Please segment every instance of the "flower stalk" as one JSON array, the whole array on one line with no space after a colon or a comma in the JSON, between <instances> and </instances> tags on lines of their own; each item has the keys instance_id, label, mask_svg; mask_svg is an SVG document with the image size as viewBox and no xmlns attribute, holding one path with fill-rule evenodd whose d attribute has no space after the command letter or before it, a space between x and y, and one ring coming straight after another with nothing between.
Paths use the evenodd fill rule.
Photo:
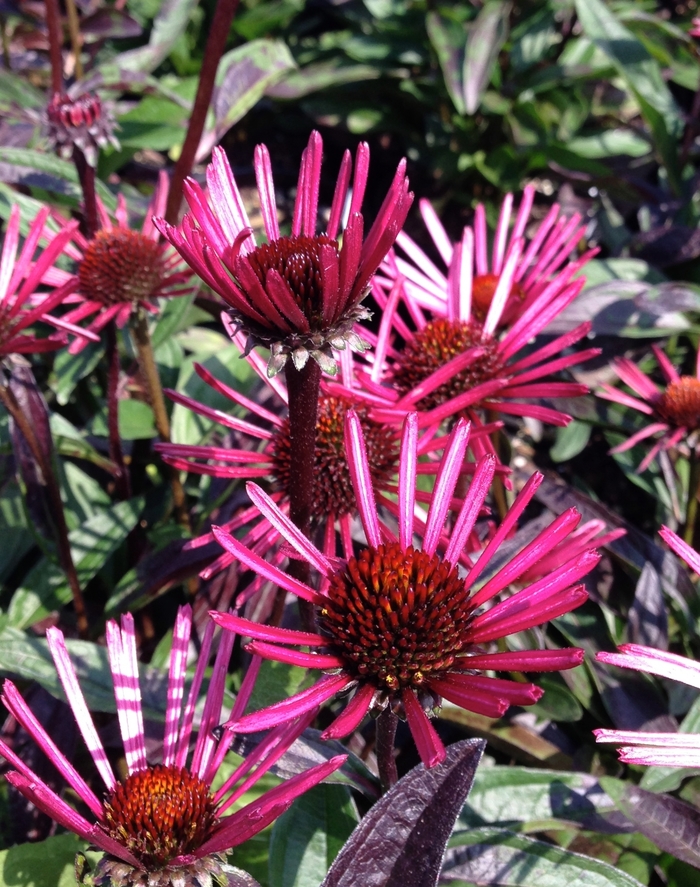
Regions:
<instances>
[{"instance_id":1,"label":"flower stalk","mask_svg":"<svg viewBox=\"0 0 700 887\"><path fill-rule=\"evenodd\" d=\"M376 719L376 755L380 781L383 794L388 791L398 782L398 775L394 750L395 739L398 723L398 716L387 706Z\"/></svg>"}]
</instances>

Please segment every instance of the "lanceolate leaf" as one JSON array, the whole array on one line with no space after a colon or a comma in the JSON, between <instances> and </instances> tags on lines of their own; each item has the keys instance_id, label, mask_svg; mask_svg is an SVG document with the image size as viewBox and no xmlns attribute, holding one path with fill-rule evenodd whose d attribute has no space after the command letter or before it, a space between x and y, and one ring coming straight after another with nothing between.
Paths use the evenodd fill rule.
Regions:
<instances>
[{"instance_id":1,"label":"lanceolate leaf","mask_svg":"<svg viewBox=\"0 0 700 887\"><path fill-rule=\"evenodd\" d=\"M441 882L452 887L528 887L562 887L568 885L586 887L643 887L636 879L606 863L559 848L547 843L509 832L490 828L481 828L455 834L445 862Z\"/></svg>"},{"instance_id":2,"label":"lanceolate leaf","mask_svg":"<svg viewBox=\"0 0 700 887\"><path fill-rule=\"evenodd\" d=\"M637 830L654 842L659 848L696 868L700 868L700 811L682 801L668 795L651 793L634 785L604 778L600 782L620 809L635 825Z\"/></svg>"},{"instance_id":3,"label":"lanceolate leaf","mask_svg":"<svg viewBox=\"0 0 700 887\"><path fill-rule=\"evenodd\" d=\"M479 108L482 95L489 82L500 51L506 39L510 4L497 0L485 4L471 27L467 38L462 78L465 110L467 114L474 114Z\"/></svg>"},{"instance_id":4,"label":"lanceolate leaf","mask_svg":"<svg viewBox=\"0 0 700 887\"><path fill-rule=\"evenodd\" d=\"M429 770L421 764L401 779L364 817L335 861L321 887L435 887L438 882L444 849L460 809L470 790L478 764L485 746L485 741L470 739L448 746L446 761Z\"/></svg>"}]
</instances>

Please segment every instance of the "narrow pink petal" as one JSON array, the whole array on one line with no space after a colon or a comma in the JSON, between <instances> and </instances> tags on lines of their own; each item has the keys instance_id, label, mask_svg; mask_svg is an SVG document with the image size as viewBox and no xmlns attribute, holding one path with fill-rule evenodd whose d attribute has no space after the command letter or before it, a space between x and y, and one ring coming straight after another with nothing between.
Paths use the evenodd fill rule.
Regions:
<instances>
[{"instance_id":1,"label":"narrow pink petal","mask_svg":"<svg viewBox=\"0 0 700 887\"><path fill-rule=\"evenodd\" d=\"M459 478L468 444L470 427L468 422L463 419L459 419L452 432L447 449L441 460L431 500L422 547L425 552L432 556L435 552L439 543L456 484Z\"/></svg>"},{"instance_id":2,"label":"narrow pink petal","mask_svg":"<svg viewBox=\"0 0 700 887\"><path fill-rule=\"evenodd\" d=\"M541 625L580 606L589 599L584 586L580 585L560 592L556 592L545 599L538 601L532 606L526 602L522 608L514 606L500 610L500 620L494 619L483 627L474 625L470 631L470 643L479 644L498 639L514 633Z\"/></svg>"},{"instance_id":3,"label":"narrow pink petal","mask_svg":"<svg viewBox=\"0 0 700 887\"><path fill-rule=\"evenodd\" d=\"M188 605L178 609L174 629L170 660L163 748L163 765L173 767L176 748L181 710L184 696L184 690L189 642L192 622L192 608Z\"/></svg>"},{"instance_id":4,"label":"narrow pink petal","mask_svg":"<svg viewBox=\"0 0 700 887\"><path fill-rule=\"evenodd\" d=\"M218 542L228 552L255 572L260 574L268 580L310 602L320 604L322 599L315 590L278 569L241 544L233 537L216 527L212 527L212 532Z\"/></svg>"},{"instance_id":5,"label":"narrow pink petal","mask_svg":"<svg viewBox=\"0 0 700 887\"><path fill-rule=\"evenodd\" d=\"M489 718L499 718L506 712L509 707L508 701L483 690L463 686L452 679L454 675L450 674L444 679L431 679L429 682L431 689L455 705Z\"/></svg>"},{"instance_id":6,"label":"narrow pink petal","mask_svg":"<svg viewBox=\"0 0 700 887\"><path fill-rule=\"evenodd\" d=\"M353 180L352 197L349 212L349 216L360 212L365 194L368 177L370 150L367 142L362 142L357 145L355 160L355 166Z\"/></svg>"},{"instance_id":7,"label":"narrow pink petal","mask_svg":"<svg viewBox=\"0 0 700 887\"><path fill-rule=\"evenodd\" d=\"M453 564L457 562L473 529L489 490L495 470L496 460L495 456L487 455L479 463L452 531L450 541L444 556L445 560Z\"/></svg>"},{"instance_id":8,"label":"narrow pink petal","mask_svg":"<svg viewBox=\"0 0 700 887\"><path fill-rule=\"evenodd\" d=\"M610 449L611 453L623 452L631 448L641 441L650 437L659 432L669 432L669 426L665 423L652 423L629 437L627 440Z\"/></svg>"},{"instance_id":9,"label":"narrow pink petal","mask_svg":"<svg viewBox=\"0 0 700 887\"><path fill-rule=\"evenodd\" d=\"M305 646L323 646L328 640L315 633L299 631L257 623L231 613L227 613L211 610L209 614L213 621L225 630L232 631L242 636L261 639L275 643L294 644Z\"/></svg>"},{"instance_id":10,"label":"narrow pink petal","mask_svg":"<svg viewBox=\"0 0 700 887\"><path fill-rule=\"evenodd\" d=\"M512 234L513 239L519 238L524 236L525 228L529 219L530 214L534 200L535 192L534 186L528 184L523 190L522 198L519 207L513 229Z\"/></svg>"},{"instance_id":11,"label":"narrow pink petal","mask_svg":"<svg viewBox=\"0 0 700 887\"><path fill-rule=\"evenodd\" d=\"M340 755L303 773L293 777L265 793L261 798L229 816L223 818L212 837L199 848L197 852L200 857L230 849L245 841L266 827L290 807L295 798L299 796L337 770L347 759L347 755Z\"/></svg>"},{"instance_id":12,"label":"narrow pink petal","mask_svg":"<svg viewBox=\"0 0 700 887\"><path fill-rule=\"evenodd\" d=\"M56 627L50 627L46 633L46 639L61 683L81 734L107 789L111 790L115 787L116 781L106 753L98 734L78 682L77 677L67 650L63 634Z\"/></svg>"},{"instance_id":13,"label":"narrow pink petal","mask_svg":"<svg viewBox=\"0 0 700 887\"><path fill-rule=\"evenodd\" d=\"M430 768L445 760L446 754L444 746L412 689L402 691L401 698L409 727L422 761L426 767Z\"/></svg>"},{"instance_id":14,"label":"narrow pink petal","mask_svg":"<svg viewBox=\"0 0 700 887\"><path fill-rule=\"evenodd\" d=\"M487 653L469 656L459 660L460 664L467 668L502 671L529 671L536 672L557 671L578 666L584 662L584 650L577 648L570 648L561 650L539 650Z\"/></svg>"},{"instance_id":15,"label":"narrow pink petal","mask_svg":"<svg viewBox=\"0 0 700 887\"><path fill-rule=\"evenodd\" d=\"M282 662L293 665L306 668L316 668L324 670L337 669L343 667L344 661L336 655L305 652L278 646L261 641L252 641L246 648L248 652L260 656L265 659Z\"/></svg>"},{"instance_id":16,"label":"narrow pink petal","mask_svg":"<svg viewBox=\"0 0 700 887\"><path fill-rule=\"evenodd\" d=\"M473 230L469 227L464 227L462 236L460 260L459 295L459 304L457 312L454 316L454 320L468 321L471 316L473 281L474 241Z\"/></svg>"},{"instance_id":17,"label":"narrow pink petal","mask_svg":"<svg viewBox=\"0 0 700 887\"><path fill-rule=\"evenodd\" d=\"M321 735L324 740L345 738L359 726L366 715L376 692L375 688L368 683L359 688L343 711Z\"/></svg>"},{"instance_id":18,"label":"narrow pink petal","mask_svg":"<svg viewBox=\"0 0 700 887\"><path fill-rule=\"evenodd\" d=\"M659 733L635 731L602 729L593 730L597 742L604 743L610 742L631 744L662 748L666 747L676 749L693 749L700 753L700 735L693 733Z\"/></svg>"},{"instance_id":19,"label":"narrow pink petal","mask_svg":"<svg viewBox=\"0 0 700 887\"><path fill-rule=\"evenodd\" d=\"M183 714L178 740L178 744L175 761L175 766L182 768L186 764L194 722L195 710L205 671L209 662L214 630L214 622L209 622L206 626L202 641L194 677L188 695Z\"/></svg>"},{"instance_id":20,"label":"narrow pink petal","mask_svg":"<svg viewBox=\"0 0 700 887\"><path fill-rule=\"evenodd\" d=\"M431 203L425 199L419 200L419 209L424 223L442 259L448 267L450 266L453 256L453 247L449 237Z\"/></svg>"},{"instance_id":21,"label":"narrow pink petal","mask_svg":"<svg viewBox=\"0 0 700 887\"><path fill-rule=\"evenodd\" d=\"M659 534L674 552L686 562L696 573L700 574L700 555L689 545L666 526L662 526Z\"/></svg>"},{"instance_id":22,"label":"narrow pink petal","mask_svg":"<svg viewBox=\"0 0 700 887\"><path fill-rule=\"evenodd\" d=\"M0 259L0 303L5 302L10 291L17 287L9 287L15 265L15 261L19 240L20 209L18 205L14 204L11 209L10 215L6 228Z\"/></svg>"},{"instance_id":23,"label":"narrow pink petal","mask_svg":"<svg viewBox=\"0 0 700 887\"><path fill-rule=\"evenodd\" d=\"M659 395L659 389L632 361L625 358L621 358L613 361L613 368L620 378L634 391L639 395L647 400L654 401Z\"/></svg>"},{"instance_id":24,"label":"narrow pink petal","mask_svg":"<svg viewBox=\"0 0 700 887\"><path fill-rule=\"evenodd\" d=\"M700 767L700 750L652 749L636 747L622 747L617 750L619 755L619 760L626 763L672 767Z\"/></svg>"},{"instance_id":25,"label":"narrow pink petal","mask_svg":"<svg viewBox=\"0 0 700 887\"><path fill-rule=\"evenodd\" d=\"M114 686L114 690L118 716L129 774L145 769L147 765L144 728L143 721L133 618L132 614L123 614L121 628L113 621L109 621L106 626L107 646Z\"/></svg>"},{"instance_id":26,"label":"narrow pink petal","mask_svg":"<svg viewBox=\"0 0 700 887\"><path fill-rule=\"evenodd\" d=\"M345 419L345 444L349 467L358 508L363 527L369 546L376 548L381 544L381 536L375 500L369 468L363 433L359 417L354 410L348 410Z\"/></svg>"},{"instance_id":27,"label":"narrow pink petal","mask_svg":"<svg viewBox=\"0 0 700 887\"><path fill-rule=\"evenodd\" d=\"M404 274L429 292L438 295L443 295L447 280L445 275L437 267L427 255L403 230L397 235L396 244L412 261L416 267L410 266L398 259L398 272ZM452 249L450 244L450 253Z\"/></svg>"},{"instance_id":28,"label":"narrow pink petal","mask_svg":"<svg viewBox=\"0 0 700 887\"><path fill-rule=\"evenodd\" d=\"M653 415L654 409L647 403L631 396L620 390L605 384L601 390L596 391L596 395L601 398L626 406L639 411L647 415Z\"/></svg>"},{"instance_id":29,"label":"narrow pink petal","mask_svg":"<svg viewBox=\"0 0 700 887\"><path fill-rule=\"evenodd\" d=\"M513 193L507 193L503 201L496 230L492 255L492 273L496 275L500 275L504 256L505 256L509 225L513 201Z\"/></svg>"},{"instance_id":30,"label":"narrow pink petal","mask_svg":"<svg viewBox=\"0 0 700 887\"><path fill-rule=\"evenodd\" d=\"M254 152L254 166L262 216L268 241L272 242L279 239L280 235L277 214L275 193L269 152L265 144L257 145Z\"/></svg>"},{"instance_id":31,"label":"narrow pink petal","mask_svg":"<svg viewBox=\"0 0 700 887\"><path fill-rule=\"evenodd\" d=\"M529 705L534 703L542 697L545 691L531 683L522 683L517 681L480 675L472 675L450 672L444 681L466 690L479 691L484 692L494 697L503 699L512 705Z\"/></svg>"},{"instance_id":32,"label":"narrow pink petal","mask_svg":"<svg viewBox=\"0 0 700 887\"><path fill-rule=\"evenodd\" d=\"M406 550L413 543L413 524L415 505L415 492L417 461L417 441L418 435L417 416L414 412L407 414L403 428L400 453L398 495L399 541L402 549Z\"/></svg>"},{"instance_id":33,"label":"narrow pink petal","mask_svg":"<svg viewBox=\"0 0 700 887\"><path fill-rule=\"evenodd\" d=\"M336 239L340 227L345 200L350 180L352 161L350 151L346 149L343 155L335 187L328 224L326 230L327 236L332 239Z\"/></svg>"},{"instance_id":34,"label":"narrow pink petal","mask_svg":"<svg viewBox=\"0 0 700 887\"><path fill-rule=\"evenodd\" d=\"M217 146L212 150L212 163L207 167L206 176L213 209L220 224L230 244L234 243L238 235L243 229L250 228L250 222L236 182L224 150ZM244 255L255 245L249 239L243 243L241 251Z\"/></svg>"},{"instance_id":35,"label":"narrow pink petal","mask_svg":"<svg viewBox=\"0 0 700 887\"><path fill-rule=\"evenodd\" d=\"M235 638L234 633L222 633L205 699L192 759L190 771L203 780L209 781L216 774L211 771L211 763L219 742L214 736L214 730L222 721L222 708L227 674Z\"/></svg>"},{"instance_id":36,"label":"narrow pink petal","mask_svg":"<svg viewBox=\"0 0 700 887\"><path fill-rule=\"evenodd\" d=\"M622 652L614 653L603 652L596 655L596 660L620 667L646 672L681 682L700 689L700 663L678 655L635 644L623 644L618 649Z\"/></svg>"},{"instance_id":37,"label":"narrow pink petal","mask_svg":"<svg viewBox=\"0 0 700 887\"><path fill-rule=\"evenodd\" d=\"M352 680L347 674L325 675L311 687L260 711L246 715L235 722L231 721L225 724L226 728L237 733L248 733L271 728L299 716L332 698L335 694L352 685Z\"/></svg>"},{"instance_id":38,"label":"narrow pink petal","mask_svg":"<svg viewBox=\"0 0 700 887\"><path fill-rule=\"evenodd\" d=\"M487 251L488 246L487 239L487 230L485 212L483 204L478 204L475 210L474 225L475 255L476 271L479 276L485 275L489 273L489 269Z\"/></svg>"},{"instance_id":39,"label":"narrow pink petal","mask_svg":"<svg viewBox=\"0 0 700 887\"><path fill-rule=\"evenodd\" d=\"M246 485L248 495L253 503L286 540L309 563L313 566L323 575L327 577L336 572L328 560L292 522L277 506L267 493L254 483L250 483Z\"/></svg>"}]
</instances>

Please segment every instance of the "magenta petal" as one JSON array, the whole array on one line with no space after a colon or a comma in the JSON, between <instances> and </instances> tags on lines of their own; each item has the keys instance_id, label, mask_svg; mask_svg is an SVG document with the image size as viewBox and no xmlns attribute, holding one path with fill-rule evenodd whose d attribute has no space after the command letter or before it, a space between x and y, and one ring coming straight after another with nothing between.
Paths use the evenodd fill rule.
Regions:
<instances>
[{"instance_id":1,"label":"magenta petal","mask_svg":"<svg viewBox=\"0 0 700 887\"><path fill-rule=\"evenodd\" d=\"M360 724L367 713L376 691L374 687L369 684L365 684L358 689L352 699L346 706L344 710L322 734L323 740L343 738L353 732Z\"/></svg>"},{"instance_id":2,"label":"magenta petal","mask_svg":"<svg viewBox=\"0 0 700 887\"><path fill-rule=\"evenodd\" d=\"M298 631L257 623L230 613L215 611L208 611L213 621L225 629L246 637L256 638L277 643L297 644L305 646L322 646L328 642L320 634Z\"/></svg>"},{"instance_id":3,"label":"magenta petal","mask_svg":"<svg viewBox=\"0 0 700 887\"><path fill-rule=\"evenodd\" d=\"M251 653L268 660L277 661L306 668L335 669L342 668L344 663L338 656L318 653L310 653L278 646L264 641L253 641L245 648Z\"/></svg>"},{"instance_id":4,"label":"magenta petal","mask_svg":"<svg viewBox=\"0 0 700 887\"><path fill-rule=\"evenodd\" d=\"M407 721L421 758L426 767L432 767L444 761L446 754L444 746L431 723L417 699L412 689L403 690L401 697L406 715Z\"/></svg>"},{"instance_id":5,"label":"magenta petal","mask_svg":"<svg viewBox=\"0 0 700 887\"><path fill-rule=\"evenodd\" d=\"M373 490L364 438L359 417L354 410L348 410L345 420L345 443L353 486L357 500L357 505L369 546L376 548L381 544L381 535Z\"/></svg>"}]
</instances>

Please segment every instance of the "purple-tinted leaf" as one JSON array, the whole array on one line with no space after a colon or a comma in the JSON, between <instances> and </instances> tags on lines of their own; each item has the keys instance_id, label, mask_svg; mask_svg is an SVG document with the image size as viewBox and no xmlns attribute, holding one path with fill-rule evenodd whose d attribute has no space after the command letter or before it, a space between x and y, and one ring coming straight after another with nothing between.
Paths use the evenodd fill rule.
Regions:
<instances>
[{"instance_id":1,"label":"purple-tinted leaf","mask_svg":"<svg viewBox=\"0 0 700 887\"><path fill-rule=\"evenodd\" d=\"M175 44L188 25L192 13L197 4L197 0L164 0L154 21L148 45L131 50L121 54L116 61L116 66L122 70L149 72L154 70L170 53ZM102 69L105 74L115 67L115 62L108 62Z\"/></svg>"},{"instance_id":2,"label":"purple-tinted leaf","mask_svg":"<svg viewBox=\"0 0 700 887\"><path fill-rule=\"evenodd\" d=\"M667 795L653 793L627 783L602 778L601 783L618 807L635 825L639 831L655 843L659 848L696 868L700 868L700 811L682 801Z\"/></svg>"},{"instance_id":3,"label":"purple-tinted leaf","mask_svg":"<svg viewBox=\"0 0 700 887\"><path fill-rule=\"evenodd\" d=\"M463 26L442 17L436 12L429 12L426 21L426 27L429 38L438 58L442 70L446 88L458 112L463 115L466 111L462 86L462 77L465 53L466 34Z\"/></svg>"},{"instance_id":4,"label":"purple-tinted leaf","mask_svg":"<svg viewBox=\"0 0 700 887\"><path fill-rule=\"evenodd\" d=\"M500 51L507 37L508 18L512 4L498 0L493 0L485 4L470 27L465 48L462 78L465 110L467 114L474 114L479 108L482 95L489 82Z\"/></svg>"},{"instance_id":5,"label":"purple-tinted leaf","mask_svg":"<svg viewBox=\"0 0 700 887\"><path fill-rule=\"evenodd\" d=\"M311 93L335 86L356 82L363 82L379 78L383 74L380 68L364 64L350 65L340 65L335 61L329 61L305 66L304 68L287 72L280 81L275 83L266 90L266 96L274 98L288 100L298 99Z\"/></svg>"},{"instance_id":6,"label":"purple-tinted leaf","mask_svg":"<svg viewBox=\"0 0 700 887\"><path fill-rule=\"evenodd\" d=\"M217 82L212 101L216 126L205 131L198 150L198 157L206 156L216 142L262 98L268 87L273 85L287 72L297 67L285 43L275 40L261 39L252 41L227 53L222 57L217 74Z\"/></svg>"},{"instance_id":7,"label":"purple-tinted leaf","mask_svg":"<svg viewBox=\"0 0 700 887\"><path fill-rule=\"evenodd\" d=\"M668 626L667 614L663 596L659 574L650 563L646 563L638 580L632 606L629 613L628 641L665 650L669 647L667 634Z\"/></svg>"},{"instance_id":8,"label":"purple-tinted leaf","mask_svg":"<svg viewBox=\"0 0 700 887\"><path fill-rule=\"evenodd\" d=\"M272 768L273 773L283 779L288 779L317 765L326 762L338 754L348 754L348 759L344 765L328 777L324 781L346 784L372 799L378 798L379 792L378 780L358 757L350 752L339 742L335 740L325 741L320 738L321 731L308 727ZM255 750L260 741L266 737L266 733L238 734L232 745L233 751L245 757Z\"/></svg>"},{"instance_id":9,"label":"purple-tinted leaf","mask_svg":"<svg viewBox=\"0 0 700 887\"><path fill-rule=\"evenodd\" d=\"M81 33L89 39L126 38L131 38L140 36L143 30L140 24L124 11L114 8L104 7L81 20Z\"/></svg>"},{"instance_id":10,"label":"purple-tinted leaf","mask_svg":"<svg viewBox=\"0 0 700 887\"><path fill-rule=\"evenodd\" d=\"M36 531L51 539L55 533L52 527L54 518L51 503L42 469L29 443L10 414L10 429L13 451L24 491L25 506ZM7 385L10 393L18 405L21 412L27 418L34 433L36 442L46 463L50 463L53 457L53 447L46 402L36 383L31 368L25 360L20 357L13 357Z\"/></svg>"},{"instance_id":11,"label":"purple-tinted leaf","mask_svg":"<svg viewBox=\"0 0 700 887\"><path fill-rule=\"evenodd\" d=\"M252 876L243 870L226 864L223 868L224 883L225 887L260 887L259 882L255 880Z\"/></svg>"},{"instance_id":12,"label":"purple-tinted leaf","mask_svg":"<svg viewBox=\"0 0 700 887\"><path fill-rule=\"evenodd\" d=\"M669 228L654 228L649 231L640 233L634 237L631 247L636 255L652 264L662 267L666 267L689 261L700 256L700 233L697 229L680 225L676 225Z\"/></svg>"},{"instance_id":13,"label":"purple-tinted leaf","mask_svg":"<svg viewBox=\"0 0 700 887\"><path fill-rule=\"evenodd\" d=\"M470 790L485 744L483 740L470 739L448 746L446 761L429 770L421 764L401 779L364 817L335 861L321 887L435 887L438 881L444 851L458 814Z\"/></svg>"}]
</instances>

